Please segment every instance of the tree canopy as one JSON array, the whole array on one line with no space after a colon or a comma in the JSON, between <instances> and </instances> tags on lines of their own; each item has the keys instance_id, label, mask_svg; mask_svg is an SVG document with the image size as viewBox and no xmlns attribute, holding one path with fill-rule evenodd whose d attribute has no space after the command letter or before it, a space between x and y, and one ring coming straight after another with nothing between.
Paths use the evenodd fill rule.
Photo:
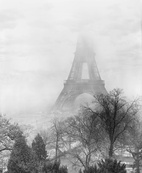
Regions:
<instances>
[{"instance_id":1,"label":"tree canopy","mask_svg":"<svg viewBox=\"0 0 142 173\"><path fill-rule=\"evenodd\" d=\"M46 160L47 155L46 148L46 147L42 138L39 134L37 134L32 143L32 149L34 152L36 156L39 161Z\"/></svg>"},{"instance_id":2,"label":"tree canopy","mask_svg":"<svg viewBox=\"0 0 142 173\"><path fill-rule=\"evenodd\" d=\"M8 164L8 172L11 173L30 173L29 166L29 164L31 160L31 151L26 142L25 137L21 135L21 136L16 139L15 142L14 147L13 145L13 150L12 150Z\"/></svg>"},{"instance_id":3,"label":"tree canopy","mask_svg":"<svg viewBox=\"0 0 142 173\"><path fill-rule=\"evenodd\" d=\"M12 150L13 144L14 144L14 140L22 133L18 124L12 123L11 123L9 119L8 119L4 116L0 115L0 153L6 150Z\"/></svg>"}]
</instances>

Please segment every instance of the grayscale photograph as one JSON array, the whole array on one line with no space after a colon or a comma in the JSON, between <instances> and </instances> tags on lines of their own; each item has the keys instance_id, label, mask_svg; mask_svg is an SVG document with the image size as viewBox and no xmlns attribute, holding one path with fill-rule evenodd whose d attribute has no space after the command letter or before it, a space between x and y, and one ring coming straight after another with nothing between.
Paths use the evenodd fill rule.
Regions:
<instances>
[{"instance_id":1,"label":"grayscale photograph","mask_svg":"<svg viewBox=\"0 0 142 173\"><path fill-rule=\"evenodd\" d=\"M0 0L0 173L142 173L142 0Z\"/></svg>"}]
</instances>

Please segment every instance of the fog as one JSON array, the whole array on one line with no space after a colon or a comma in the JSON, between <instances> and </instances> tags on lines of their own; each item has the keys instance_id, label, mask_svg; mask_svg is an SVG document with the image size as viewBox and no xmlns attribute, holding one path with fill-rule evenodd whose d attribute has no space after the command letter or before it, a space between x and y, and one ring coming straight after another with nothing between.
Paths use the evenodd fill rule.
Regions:
<instances>
[{"instance_id":1,"label":"fog","mask_svg":"<svg viewBox=\"0 0 142 173\"><path fill-rule=\"evenodd\" d=\"M109 91L115 88L119 88L123 89L126 96L131 98L135 98L142 95L142 57L141 13L142 9L140 0L1 0L0 3L0 113L5 114L18 122L36 124L41 123L46 119L50 118L47 113L49 109L55 102L63 87L63 83L67 78L73 61L77 40L80 34L86 34L94 40L95 44L96 61L101 77L105 82L106 89Z\"/></svg>"}]
</instances>

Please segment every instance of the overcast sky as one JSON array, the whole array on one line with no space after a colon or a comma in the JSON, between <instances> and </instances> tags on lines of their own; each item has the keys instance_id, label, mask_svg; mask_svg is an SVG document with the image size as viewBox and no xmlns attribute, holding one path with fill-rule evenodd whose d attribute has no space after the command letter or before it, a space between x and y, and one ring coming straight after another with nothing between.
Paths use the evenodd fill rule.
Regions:
<instances>
[{"instance_id":1,"label":"overcast sky","mask_svg":"<svg viewBox=\"0 0 142 173\"><path fill-rule=\"evenodd\" d=\"M141 20L141 13L142 9L140 0L0 0L0 111L16 119L16 120L31 116L31 119L35 122L35 115L41 114L53 104L61 91L63 87L63 82L67 79L73 60L78 36L82 33L86 33L94 39L95 44L96 60L101 77L105 82L105 86L108 91L114 88L122 88L126 96L133 98L142 95L142 52Z\"/></svg>"}]
</instances>

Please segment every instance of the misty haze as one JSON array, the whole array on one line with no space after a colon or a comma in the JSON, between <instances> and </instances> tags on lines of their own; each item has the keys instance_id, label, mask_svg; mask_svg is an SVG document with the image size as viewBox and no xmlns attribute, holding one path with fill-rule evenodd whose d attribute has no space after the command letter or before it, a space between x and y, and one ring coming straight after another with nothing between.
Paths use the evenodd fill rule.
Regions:
<instances>
[{"instance_id":1,"label":"misty haze","mask_svg":"<svg viewBox=\"0 0 142 173\"><path fill-rule=\"evenodd\" d=\"M63 87L63 83L67 78L73 61L78 37L82 33L87 33L91 37L92 37L95 43L94 47L96 56L95 57L100 74L105 83L106 87L108 91L114 88L122 88L129 97L136 97L142 94L142 83L141 76L142 72L141 63L142 63L141 56L141 2L132 0L118 1L107 0L85 1L64 0L58 1L54 0L50 1L20 1L16 0L12 1L4 0L6 1L1 1L0 10L1 8L0 17L1 22L0 26L1 30L0 69L0 78L1 82L0 89L0 109L2 113L18 121L34 123L41 120L46 112L55 102ZM28 120L25 119L28 115Z\"/></svg>"},{"instance_id":2,"label":"misty haze","mask_svg":"<svg viewBox=\"0 0 142 173\"><path fill-rule=\"evenodd\" d=\"M48 136L45 131L52 125L56 128L57 118L64 120L77 112L81 107L89 108L93 112L102 110L98 105L102 103L98 97L98 94L108 95L110 97L115 96L119 97L121 101L121 94L124 96L125 104L130 101L135 100L141 109L141 103L142 92L142 0L1 0L0 3L0 109L1 115L10 120L11 123L16 123L25 130L24 134L30 133L35 135L39 132L42 137ZM59 125L67 129L63 124L71 126L71 122L83 121L88 122L86 118L82 120L79 113L78 118L67 120ZM137 114L141 121L141 110L134 113L134 108L131 114ZM113 151L109 150L109 157L113 156ZM71 133L63 131L72 138ZM60 154L56 150L56 158ZM33 139L33 135L30 140L29 141Z\"/></svg>"}]
</instances>

